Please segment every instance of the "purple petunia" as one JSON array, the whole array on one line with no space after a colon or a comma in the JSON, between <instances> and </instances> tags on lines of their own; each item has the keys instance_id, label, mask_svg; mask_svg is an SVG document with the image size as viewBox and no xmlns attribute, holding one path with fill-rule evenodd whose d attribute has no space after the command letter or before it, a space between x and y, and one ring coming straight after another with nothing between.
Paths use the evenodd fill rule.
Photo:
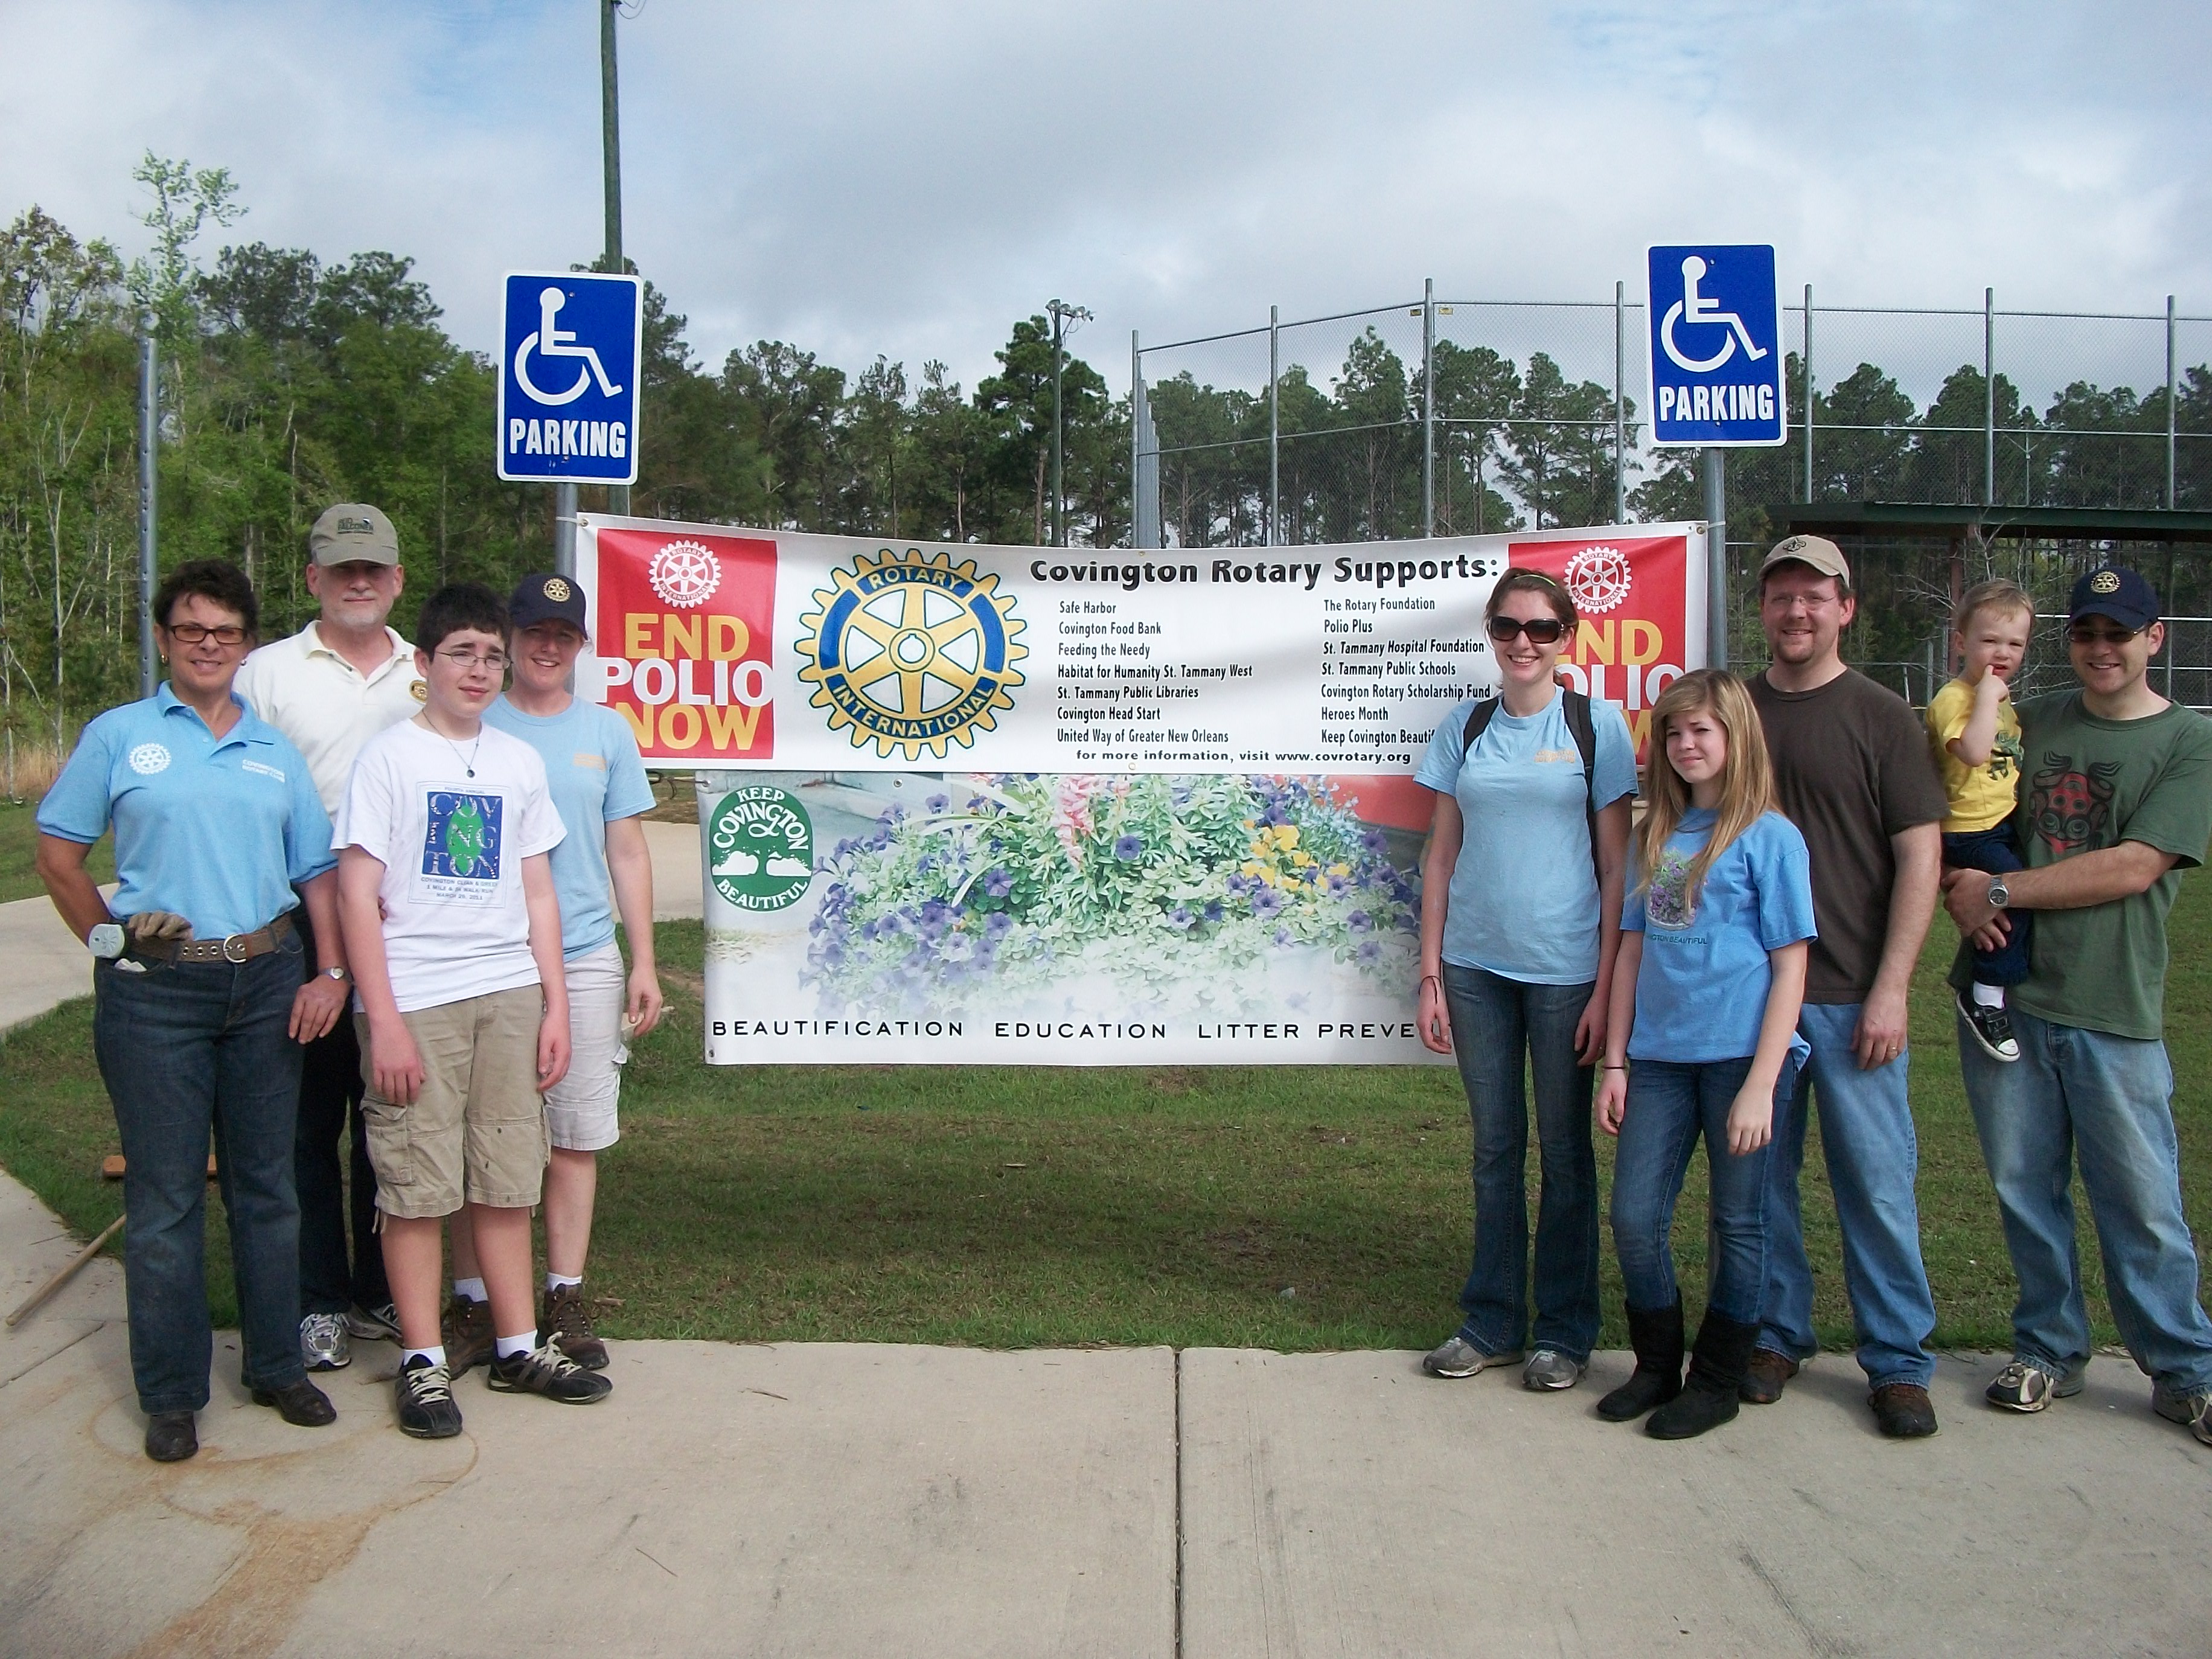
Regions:
<instances>
[{"instance_id":1,"label":"purple petunia","mask_svg":"<svg viewBox=\"0 0 2212 1659\"><path fill-rule=\"evenodd\" d=\"M1187 929L1193 926L1197 919L1186 906L1179 904L1167 914L1166 919L1170 925L1180 930Z\"/></svg>"},{"instance_id":2,"label":"purple petunia","mask_svg":"<svg viewBox=\"0 0 2212 1659\"><path fill-rule=\"evenodd\" d=\"M1380 958L1380 945L1370 939L1359 946L1356 954L1358 961L1364 963L1371 963Z\"/></svg>"},{"instance_id":3,"label":"purple petunia","mask_svg":"<svg viewBox=\"0 0 2212 1659\"><path fill-rule=\"evenodd\" d=\"M1012 874L1002 867L994 867L983 877L981 884L986 896L994 898L1006 898L1011 892L1014 884Z\"/></svg>"},{"instance_id":4,"label":"purple petunia","mask_svg":"<svg viewBox=\"0 0 2212 1659\"><path fill-rule=\"evenodd\" d=\"M946 794L939 793L928 797L926 803L927 810L933 813L940 813L945 811L949 805L949 798Z\"/></svg>"},{"instance_id":5,"label":"purple petunia","mask_svg":"<svg viewBox=\"0 0 2212 1659\"><path fill-rule=\"evenodd\" d=\"M1363 909L1352 912L1347 918L1347 925L1352 932L1357 933L1366 933L1372 931L1374 925L1373 919L1370 913Z\"/></svg>"},{"instance_id":6,"label":"purple petunia","mask_svg":"<svg viewBox=\"0 0 2212 1659\"><path fill-rule=\"evenodd\" d=\"M1140 837L1133 833L1121 835L1113 844L1113 854L1118 860L1131 861L1139 859L1144 852L1144 842Z\"/></svg>"},{"instance_id":7,"label":"purple petunia","mask_svg":"<svg viewBox=\"0 0 2212 1659\"><path fill-rule=\"evenodd\" d=\"M1263 920L1273 916L1283 908L1284 900L1281 895L1273 888L1262 884L1254 895L1252 907L1255 916Z\"/></svg>"}]
</instances>

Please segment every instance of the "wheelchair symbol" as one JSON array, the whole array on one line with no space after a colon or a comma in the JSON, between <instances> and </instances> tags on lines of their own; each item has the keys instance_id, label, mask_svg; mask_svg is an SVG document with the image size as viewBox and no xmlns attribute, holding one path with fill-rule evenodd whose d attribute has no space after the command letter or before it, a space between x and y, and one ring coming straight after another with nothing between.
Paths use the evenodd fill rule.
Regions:
<instances>
[{"instance_id":1,"label":"wheelchair symbol","mask_svg":"<svg viewBox=\"0 0 2212 1659\"><path fill-rule=\"evenodd\" d=\"M568 298L560 288L548 285L539 294L541 328L524 338L517 350L513 367L518 385L536 402L545 406L562 406L581 396L595 378L603 396L613 398L623 389L611 383L594 347L577 344L575 331L557 329L555 319ZM527 363L533 352L542 358L563 358L579 361L576 380L566 392L543 392L531 380Z\"/></svg>"},{"instance_id":2,"label":"wheelchair symbol","mask_svg":"<svg viewBox=\"0 0 2212 1659\"><path fill-rule=\"evenodd\" d=\"M1693 254L1681 261L1685 296L1669 307L1662 322L1661 342L1664 350L1675 364L1686 372L1702 374L1717 369L1729 361L1740 340L1749 360L1756 362L1769 354L1754 343L1746 325L1735 313L1718 310L1718 301L1700 295L1698 284L1710 267L1703 258ZM1723 326L1728 330L1717 353L1703 360L1687 356L1674 343L1676 324Z\"/></svg>"}]
</instances>

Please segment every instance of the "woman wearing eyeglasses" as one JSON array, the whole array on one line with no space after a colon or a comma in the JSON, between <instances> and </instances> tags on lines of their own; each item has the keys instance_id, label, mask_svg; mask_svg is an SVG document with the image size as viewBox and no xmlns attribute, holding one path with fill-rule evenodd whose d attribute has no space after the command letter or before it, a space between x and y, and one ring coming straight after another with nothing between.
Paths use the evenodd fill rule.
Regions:
<instances>
[{"instance_id":1,"label":"woman wearing eyeglasses","mask_svg":"<svg viewBox=\"0 0 2212 1659\"><path fill-rule=\"evenodd\" d=\"M1558 661L1577 620L1572 598L1552 575L1517 566L1502 574L1486 606L1486 628L1499 678L1497 696L1459 705L1439 726L1415 775L1436 797L1423 888L1419 1030L1429 1049L1455 1054L1471 1109L1475 1240L1458 1332L1425 1358L1428 1374L1457 1379L1527 1358L1522 1380L1534 1390L1568 1389L1582 1378L1599 1328L1599 1225L1590 1109L1594 1064L1602 1054L1636 769L1632 742L1620 708L1559 686ZM1527 1079L1532 1076L1541 1175L1531 1298L1524 1174L1528 1133Z\"/></svg>"},{"instance_id":2,"label":"woman wearing eyeglasses","mask_svg":"<svg viewBox=\"0 0 2212 1659\"><path fill-rule=\"evenodd\" d=\"M258 632L258 602L245 574L225 560L181 565L154 596L156 642L171 675L153 696L92 720L39 812L38 871L62 917L94 955L95 1050L125 1157L125 1269L131 1362L149 1458L173 1462L198 1450L194 1414L209 1402L212 1338L203 1267L205 1166L212 1133L231 1242L243 1347L242 1380L255 1401L303 1427L334 1421L331 1404L307 1378L298 1338L298 1211L292 1166L301 1047L330 1030L345 1006L330 824L300 752L234 696L231 684ZM111 908L85 870L88 849L112 825L118 884ZM330 957L311 979L290 915L302 897Z\"/></svg>"}]
</instances>

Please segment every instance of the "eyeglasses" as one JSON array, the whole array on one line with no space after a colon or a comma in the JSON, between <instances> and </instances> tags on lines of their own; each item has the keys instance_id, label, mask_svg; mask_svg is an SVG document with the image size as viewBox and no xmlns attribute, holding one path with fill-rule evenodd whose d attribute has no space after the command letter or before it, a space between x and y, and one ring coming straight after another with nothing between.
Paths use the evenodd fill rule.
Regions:
<instances>
[{"instance_id":1,"label":"eyeglasses","mask_svg":"<svg viewBox=\"0 0 2212 1659\"><path fill-rule=\"evenodd\" d=\"M504 672L510 660L507 654L499 651L479 653L457 651L441 651L436 653L458 669L464 671L480 668L496 673Z\"/></svg>"},{"instance_id":2,"label":"eyeglasses","mask_svg":"<svg viewBox=\"0 0 2212 1659\"><path fill-rule=\"evenodd\" d=\"M197 645L211 639L221 647L234 647L243 643L247 636L246 629L239 624L211 626L193 623L179 623L167 625L166 630L173 641L182 645Z\"/></svg>"},{"instance_id":3,"label":"eyeglasses","mask_svg":"<svg viewBox=\"0 0 2212 1659\"><path fill-rule=\"evenodd\" d=\"M1565 633L1565 624L1555 617L1522 619L1498 614L1489 618L1485 626L1491 640L1502 644L1509 643L1524 633L1531 643L1541 645L1557 642Z\"/></svg>"},{"instance_id":4,"label":"eyeglasses","mask_svg":"<svg viewBox=\"0 0 2212 1659\"><path fill-rule=\"evenodd\" d=\"M2100 628L2079 623L2069 625L2068 635L2073 643L2083 645L2104 644L2115 645L2124 644L2136 638L2143 631L2140 629L2127 630L2116 628Z\"/></svg>"}]
</instances>

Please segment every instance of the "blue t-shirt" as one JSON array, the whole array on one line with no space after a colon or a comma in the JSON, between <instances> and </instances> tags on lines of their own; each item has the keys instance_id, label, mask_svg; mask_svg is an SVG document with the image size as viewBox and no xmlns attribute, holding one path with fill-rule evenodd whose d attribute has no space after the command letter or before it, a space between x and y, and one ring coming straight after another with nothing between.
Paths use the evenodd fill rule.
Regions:
<instances>
[{"instance_id":1,"label":"blue t-shirt","mask_svg":"<svg viewBox=\"0 0 2212 1659\"><path fill-rule=\"evenodd\" d=\"M152 697L111 709L92 720L35 817L40 831L90 846L113 823L118 887L110 908L119 917L159 909L184 915L204 941L256 931L299 902L292 887L335 866L331 826L304 759L290 742L239 702L240 716L221 738L164 682Z\"/></svg>"},{"instance_id":2,"label":"blue t-shirt","mask_svg":"<svg viewBox=\"0 0 2212 1659\"><path fill-rule=\"evenodd\" d=\"M1803 836L1788 819L1771 811L1754 822L1715 860L1693 906L1687 893L1689 863L1705 845L1717 814L1692 808L1669 837L1648 888L1631 890L1624 901L1623 929L1645 934L1628 1056L1684 1064L1744 1058L1754 1054L1772 979L1768 952L1816 935L1808 854Z\"/></svg>"},{"instance_id":3,"label":"blue t-shirt","mask_svg":"<svg viewBox=\"0 0 2212 1659\"><path fill-rule=\"evenodd\" d=\"M1469 755L1462 754L1463 732L1474 702L1458 705L1437 729L1416 773L1417 783L1455 796L1464 823L1462 844L1451 878L1442 950L1443 961L1531 984L1577 985L1595 981L1600 957L1599 894L1585 819L1589 798L1582 757L1565 718L1563 696L1555 695L1544 710L1524 719L1497 709ZM1601 808L1634 793L1638 783L1633 744L1619 705L1593 700L1596 805Z\"/></svg>"},{"instance_id":4,"label":"blue t-shirt","mask_svg":"<svg viewBox=\"0 0 2212 1659\"><path fill-rule=\"evenodd\" d=\"M531 743L544 763L550 794L567 833L551 854L551 866L561 915L564 957L572 958L602 947L615 938L615 920L605 851L605 823L644 813L656 803L634 734L618 713L575 699L562 714L550 717L530 716L514 708L502 694L485 709L486 723Z\"/></svg>"}]
</instances>

